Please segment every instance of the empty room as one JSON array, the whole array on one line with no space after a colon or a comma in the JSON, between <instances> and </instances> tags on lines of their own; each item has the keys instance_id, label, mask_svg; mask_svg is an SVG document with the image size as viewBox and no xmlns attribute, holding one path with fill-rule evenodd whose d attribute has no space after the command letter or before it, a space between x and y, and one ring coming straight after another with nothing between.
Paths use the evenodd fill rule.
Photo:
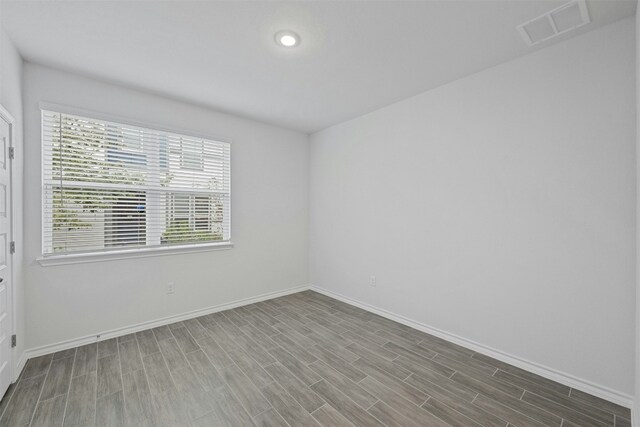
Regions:
<instances>
[{"instance_id":1,"label":"empty room","mask_svg":"<svg viewBox=\"0 0 640 427\"><path fill-rule=\"evenodd\" d=\"M55 426L231 426L640 427L640 289L639 168L640 18L637 0L325 0L310 1L0 0L0 427Z\"/></svg>"}]
</instances>

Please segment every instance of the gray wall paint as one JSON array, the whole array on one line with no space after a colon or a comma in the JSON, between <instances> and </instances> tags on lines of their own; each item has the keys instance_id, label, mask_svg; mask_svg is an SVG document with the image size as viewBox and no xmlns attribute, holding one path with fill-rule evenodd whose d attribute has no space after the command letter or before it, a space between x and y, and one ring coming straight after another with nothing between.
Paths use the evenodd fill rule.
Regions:
<instances>
[{"instance_id":1,"label":"gray wall paint","mask_svg":"<svg viewBox=\"0 0 640 427\"><path fill-rule=\"evenodd\" d=\"M311 280L313 284L524 359L628 395L633 395L635 294L635 127L634 22L633 17L460 80L312 135L310 175ZM377 275L377 287L369 286L369 275Z\"/></svg>"},{"instance_id":2,"label":"gray wall paint","mask_svg":"<svg viewBox=\"0 0 640 427\"><path fill-rule=\"evenodd\" d=\"M37 347L104 331L297 286L308 284L308 137L304 134L208 110L43 67L26 63L25 68L25 252L27 291L27 348ZM40 114L38 105L41 100L129 118L133 120L233 139L232 148L232 239L236 246L230 250L43 268L35 260L41 253ZM170 280L176 284L176 293L167 296L166 287Z\"/></svg>"}]
</instances>

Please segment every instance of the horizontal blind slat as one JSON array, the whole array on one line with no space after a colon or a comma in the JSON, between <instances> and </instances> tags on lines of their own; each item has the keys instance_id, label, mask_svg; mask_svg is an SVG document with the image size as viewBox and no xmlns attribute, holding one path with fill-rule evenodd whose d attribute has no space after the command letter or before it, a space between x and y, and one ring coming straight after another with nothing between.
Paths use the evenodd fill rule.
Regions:
<instances>
[{"instance_id":1,"label":"horizontal blind slat","mask_svg":"<svg viewBox=\"0 0 640 427\"><path fill-rule=\"evenodd\" d=\"M43 254L99 252L123 248L128 249L230 241L230 143L223 142L51 111L42 110L43 200Z\"/></svg>"}]
</instances>

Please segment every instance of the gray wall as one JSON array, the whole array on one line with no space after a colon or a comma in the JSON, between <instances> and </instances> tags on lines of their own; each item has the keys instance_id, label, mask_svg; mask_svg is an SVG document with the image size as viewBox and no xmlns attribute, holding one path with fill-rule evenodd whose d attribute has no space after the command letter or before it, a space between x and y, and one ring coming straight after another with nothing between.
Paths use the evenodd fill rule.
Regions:
<instances>
[{"instance_id":1,"label":"gray wall","mask_svg":"<svg viewBox=\"0 0 640 427\"><path fill-rule=\"evenodd\" d=\"M118 328L307 284L308 280L308 137L304 134L224 114L40 66L26 63L24 79L25 85L25 261L27 317L27 348L31 349ZM229 250L72 265L42 267L35 261L41 254L41 153L39 104L41 100L127 118L144 123L157 123L166 128L185 129L198 133L232 138L232 239L236 246ZM167 282L175 282L175 294L167 295Z\"/></svg>"},{"instance_id":2,"label":"gray wall","mask_svg":"<svg viewBox=\"0 0 640 427\"><path fill-rule=\"evenodd\" d=\"M403 316L620 395L630 401L634 392L635 288L635 122L634 19L630 18L430 91L311 135L311 281L315 285ZM369 286L369 276L377 275L377 287Z\"/></svg>"}]
</instances>

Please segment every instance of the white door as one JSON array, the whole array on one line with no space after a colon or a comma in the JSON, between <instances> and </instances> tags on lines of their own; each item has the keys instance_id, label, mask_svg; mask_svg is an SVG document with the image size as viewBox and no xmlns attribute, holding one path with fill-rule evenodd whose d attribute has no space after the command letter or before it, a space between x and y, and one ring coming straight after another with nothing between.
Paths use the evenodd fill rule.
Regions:
<instances>
[{"instance_id":1,"label":"white door","mask_svg":"<svg viewBox=\"0 0 640 427\"><path fill-rule=\"evenodd\" d=\"M11 163L10 159L11 133L10 116L6 115L0 106L0 399L3 395L12 381L13 372L12 365L12 332L13 328L12 269L10 248L12 224L11 211Z\"/></svg>"}]
</instances>

